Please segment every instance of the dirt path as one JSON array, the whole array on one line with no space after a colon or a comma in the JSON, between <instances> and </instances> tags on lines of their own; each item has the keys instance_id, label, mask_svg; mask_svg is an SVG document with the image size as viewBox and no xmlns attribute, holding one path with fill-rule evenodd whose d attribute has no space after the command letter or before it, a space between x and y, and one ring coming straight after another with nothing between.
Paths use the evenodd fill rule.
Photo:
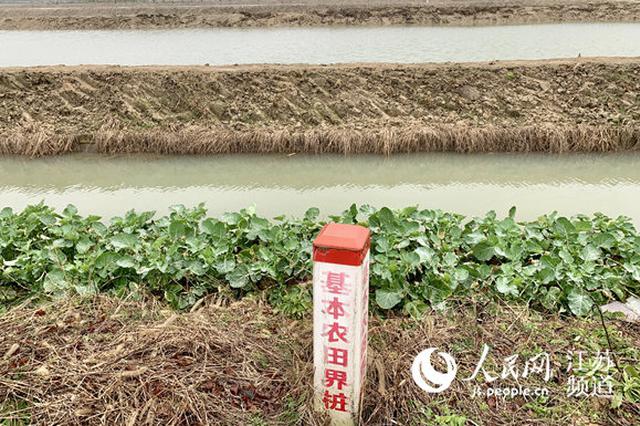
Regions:
<instances>
[{"instance_id":1,"label":"dirt path","mask_svg":"<svg viewBox=\"0 0 640 426\"><path fill-rule=\"evenodd\" d=\"M1 69L0 74L0 153L47 154L76 149L83 142L102 152L219 153L224 152L371 152L387 153L402 151L610 151L639 148L640 126L640 59L595 59L467 64L296 66L194 67L58 67Z\"/></svg>"},{"instance_id":2,"label":"dirt path","mask_svg":"<svg viewBox=\"0 0 640 426\"><path fill-rule=\"evenodd\" d=\"M406 1L395 2L354 0L343 1L273 0L262 2L235 0L223 0L200 3L182 2L150 4L138 3L44 4L8 5L0 6L0 30L77 29L133 29L285 26L358 25L476 25L555 22L611 22L615 21L634 22L640 21L640 2L633 0L592 1L582 0L561 1L557 0L473 0L469 1L453 0Z\"/></svg>"}]
</instances>

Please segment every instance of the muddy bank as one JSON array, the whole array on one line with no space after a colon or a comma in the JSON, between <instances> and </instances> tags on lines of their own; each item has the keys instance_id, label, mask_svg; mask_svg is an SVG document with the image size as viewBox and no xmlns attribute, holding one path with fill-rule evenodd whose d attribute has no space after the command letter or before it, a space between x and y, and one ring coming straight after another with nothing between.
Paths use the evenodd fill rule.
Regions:
<instances>
[{"instance_id":1,"label":"muddy bank","mask_svg":"<svg viewBox=\"0 0 640 426\"><path fill-rule=\"evenodd\" d=\"M192 424L321 425L326 423L312 412L312 326L309 316L294 321L254 301L226 303L223 299L207 299L189 313L177 313L149 300L145 302L99 297L92 300L72 300L42 305L28 305L0 315L0 402L0 419L13 424L147 424L170 425ZM624 380L618 370L612 371L614 393L622 400L616 409L607 398L567 396L567 384L573 374L568 368L568 355L581 351L588 360L610 347L598 319L580 319L540 314L516 305L492 304L470 299L443 312L430 311L421 319L370 317L367 376L361 421L362 425L415 424L445 424L442 419L453 418L460 424L497 425L530 424L566 425L569 418L576 425L607 424L634 425L640 412L640 407L634 396L634 378ZM433 346L456 357L460 372L451 387L441 394L429 394L417 387L411 378L410 366L418 352ZM547 382L539 372L517 380L509 376L491 385L479 377L472 385L460 380L473 373L485 343L492 347L484 368L494 377L510 355L520 355L515 368L521 368L529 358L544 351L549 354L553 376ZM619 367L636 372L639 355L638 325L607 319L608 335ZM486 389L497 384L501 386L543 387L549 391L547 398L472 397L474 387Z\"/></svg>"},{"instance_id":2,"label":"muddy bank","mask_svg":"<svg viewBox=\"0 0 640 426\"><path fill-rule=\"evenodd\" d=\"M132 152L182 153L295 152L383 153L433 151L482 152L496 151L587 152L632 150L640 148L640 61L633 59L597 59L585 60L438 65L247 66L243 67L53 67L0 70L0 154L48 155L81 150L109 153Z\"/></svg>"},{"instance_id":3,"label":"muddy bank","mask_svg":"<svg viewBox=\"0 0 640 426\"><path fill-rule=\"evenodd\" d=\"M0 30L73 29L133 29L289 26L358 25L475 25L568 22L640 22L640 3L633 1L594 1L574 0L570 2L551 0L513 0L509 1L475 0L464 2L449 0L434 0L426 3L413 1L394 2L332 1L316 2L306 1L292 2L269 1L258 5L229 0L216 3L187 3L142 5L137 3L61 5L0 6Z\"/></svg>"}]
</instances>

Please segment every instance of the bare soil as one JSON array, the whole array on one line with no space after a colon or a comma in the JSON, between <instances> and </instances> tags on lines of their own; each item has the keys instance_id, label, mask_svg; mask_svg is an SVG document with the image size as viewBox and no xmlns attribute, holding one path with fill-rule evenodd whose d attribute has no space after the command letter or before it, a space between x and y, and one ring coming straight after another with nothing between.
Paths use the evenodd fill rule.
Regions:
<instances>
[{"instance_id":1,"label":"bare soil","mask_svg":"<svg viewBox=\"0 0 640 426\"><path fill-rule=\"evenodd\" d=\"M84 301L75 299L47 304L29 304L0 315L0 423L15 425L105 425L109 424L172 425L200 424L241 425L323 425L325 421L312 413L312 328L310 316L300 320L288 319L257 301L225 302L221 299L210 299L191 312L175 313L152 301L138 302L101 297ZM614 409L606 398L578 398L567 396L568 354L583 350L586 363L610 345L598 319L580 319L538 314L521 306L465 301L444 312L430 312L419 320L397 317L383 319L371 315L367 377L362 417L362 425L388 425L455 424L454 419L466 418L475 425L635 425L640 414L640 405L625 400L620 408ZM553 378L546 382L539 373L526 378L499 380L500 386L545 387L549 392L549 398L523 398L472 397L473 386L459 380L470 375L477 365L484 343L492 347L485 366L491 374L499 373L505 357L519 354L518 369L530 357L543 351L549 353ZM459 364L458 378L449 390L437 395L428 394L416 386L409 373L412 360L420 351L432 347L451 353ZM607 320L609 340L619 366L638 366L640 327L618 320ZM614 390L622 390L622 384L615 382ZM617 381L621 376L615 371L611 372ZM477 382L483 389L489 385Z\"/></svg>"},{"instance_id":2,"label":"bare soil","mask_svg":"<svg viewBox=\"0 0 640 426\"><path fill-rule=\"evenodd\" d=\"M205 2L129 3L33 4L0 6L0 30L112 29L195 28L224 27L354 25L472 25L565 22L640 22L640 2L633 0L592 1L586 0L472 0L388 1L340 0L309 1L274 0L262 1L222 0Z\"/></svg>"},{"instance_id":3,"label":"bare soil","mask_svg":"<svg viewBox=\"0 0 640 426\"><path fill-rule=\"evenodd\" d=\"M222 152L412 152L430 150L453 151L607 151L640 149L640 61L633 59L604 59L479 63L473 64L286 66L190 67L53 67L0 70L0 153L53 154L77 149L84 142L103 152L215 153Z\"/></svg>"}]
</instances>

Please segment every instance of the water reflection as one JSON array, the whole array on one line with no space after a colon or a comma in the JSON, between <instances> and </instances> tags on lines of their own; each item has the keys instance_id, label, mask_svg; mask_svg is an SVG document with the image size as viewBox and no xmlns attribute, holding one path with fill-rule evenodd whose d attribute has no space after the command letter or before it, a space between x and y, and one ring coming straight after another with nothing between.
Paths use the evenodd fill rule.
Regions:
<instances>
[{"instance_id":1,"label":"water reflection","mask_svg":"<svg viewBox=\"0 0 640 426\"><path fill-rule=\"evenodd\" d=\"M627 214L640 224L640 155L525 155L499 154L489 155L421 154L388 157L374 156L269 156L241 155L206 157L157 157L143 156L109 157L78 155L31 160L22 158L0 158L0 206L11 206L17 209L42 200L59 209L72 202L85 214L118 215L131 208L166 213L172 204L194 205L204 201L213 215L254 205L262 215L301 214L310 206L319 206L325 214L338 213L352 203L397 207L412 205L456 211L468 215L480 215L492 209L504 215L512 205L518 206L519 218L530 219L555 209L565 214L602 212L611 215Z\"/></svg>"},{"instance_id":2,"label":"water reflection","mask_svg":"<svg viewBox=\"0 0 640 426\"><path fill-rule=\"evenodd\" d=\"M396 62L400 63L561 58L583 56L640 56L640 44L631 40L640 40L640 23L564 23L552 24L470 27L429 27L411 26L361 27L205 29L162 30L36 31L0 31L0 66L11 66L103 64L138 65L185 65L202 64L221 65L259 63L313 63Z\"/></svg>"}]
</instances>

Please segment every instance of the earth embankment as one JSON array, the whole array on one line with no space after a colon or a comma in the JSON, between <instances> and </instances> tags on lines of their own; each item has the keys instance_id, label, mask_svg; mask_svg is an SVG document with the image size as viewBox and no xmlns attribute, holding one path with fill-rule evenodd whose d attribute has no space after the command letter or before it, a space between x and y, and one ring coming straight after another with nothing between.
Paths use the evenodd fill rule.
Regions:
<instances>
[{"instance_id":1,"label":"earth embankment","mask_svg":"<svg viewBox=\"0 0 640 426\"><path fill-rule=\"evenodd\" d=\"M599 59L464 64L292 66L183 67L51 67L0 70L0 152L6 154L47 155L87 149L105 153L136 152L172 153L297 152L383 153L433 151L478 152L600 152L638 149L640 137L640 62L636 59Z\"/></svg>"},{"instance_id":2,"label":"earth embankment","mask_svg":"<svg viewBox=\"0 0 640 426\"><path fill-rule=\"evenodd\" d=\"M44 4L8 5L0 6L0 30L152 29L183 28L302 26L349 25L477 25L570 22L640 22L640 3L636 1L540 0L472 0L468 1L444 0L392 2L388 1L336 0L315 1L303 0L293 2L277 0L269 0L261 2L249 2L238 0L223 0L216 2L162 2L150 4L140 3L115 3L97 2L74 4Z\"/></svg>"}]
</instances>

